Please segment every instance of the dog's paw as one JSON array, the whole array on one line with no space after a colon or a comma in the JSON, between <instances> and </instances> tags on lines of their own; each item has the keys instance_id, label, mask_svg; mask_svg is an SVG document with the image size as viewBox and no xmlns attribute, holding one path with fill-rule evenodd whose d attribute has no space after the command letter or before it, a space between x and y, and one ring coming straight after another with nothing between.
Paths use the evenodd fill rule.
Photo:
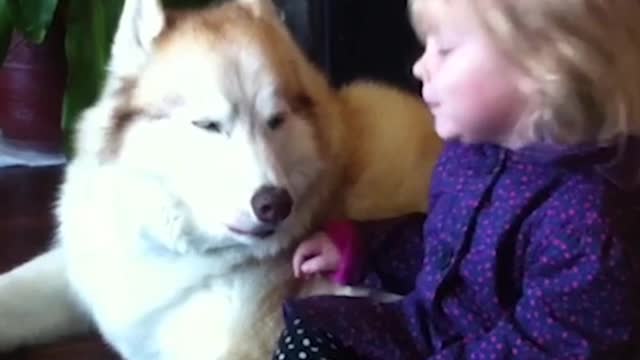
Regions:
<instances>
[{"instance_id":1,"label":"dog's paw","mask_svg":"<svg viewBox=\"0 0 640 360\"><path fill-rule=\"evenodd\" d=\"M190 226L185 214L178 211L173 211L166 215L165 224L166 233L164 237L164 243L166 247L174 252L181 254L188 254L195 251L192 240L194 236L192 233L192 226Z\"/></svg>"},{"instance_id":2,"label":"dog's paw","mask_svg":"<svg viewBox=\"0 0 640 360\"><path fill-rule=\"evenodd\" d=\"M122 198L122 221L128 224L133 228L138 230L146 243L160 247L171 252L183 255L196 252L195 245L195 231L189 208L171 194L171 192L159 184L138 179L133 179L127 183L127 192Z\"/></svg>"},{"instance_id":3,"label":"dog's paw","mask_svg":"<svg viewBox=\"0 0 640 360\"><path fill-rule=\"evenodd\" d=\"M140 227L140 231L145 241L152 245L161 247L174 253L181 254L188 254L193 252L192 240L193 232L188 210L178 202L169 198L167 195L159 192L153 194L146 194L145 200L148 200L143 204L138 204L139 208L134 212L130 212L136 219L128 219L129 223L136 227Z\"/></svg>"},{"instance_id":4,"label":"dog's paw","mask_svg":"<svg viewBox=\"0 0 640 360\"><path fill-rule=\"evenodd\" d=\"M4 324L0 328L0 353L4 353L12 351L21 346L35 342L38 338L37 326L39 316L44 316L42 322L46 323L46 315L43 310L37 310L36 305L43 300L36 298L28 298L24 297L26 291L29 287L28 284L22 284L20 278L14 279L13 274L2 274L0 277L0 324Z\"/></svg>"},{"instance_id":5,"label":"dog's paw","mask_svg":"<svg viewBox=\"0 0 640 360\"><path fill-rule=\"evenodd\" d=\"M193 227L188 219L188 214L177 206L171 206L156 215L156 218L151 220L147 233L152 235L153 240L172 252L184 255L192 253L196 251L193 241Z\"/></svg>"}]
</instances>

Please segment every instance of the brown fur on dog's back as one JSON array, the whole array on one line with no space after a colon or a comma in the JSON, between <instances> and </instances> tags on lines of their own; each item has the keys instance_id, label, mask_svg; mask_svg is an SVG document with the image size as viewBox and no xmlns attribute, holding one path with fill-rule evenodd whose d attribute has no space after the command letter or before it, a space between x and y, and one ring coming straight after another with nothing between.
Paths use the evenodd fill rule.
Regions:
<instances>
[{"instance_id":1,"label":"brown fur on dog's back","mask_svg":"<svg viewBox=\"0 0 640 360\"><path fill-rule=\"evenodd\" d=\"M372 219L390 217L409 212L422 212L426 210L430 175L442 145L433 128L431 116L425 105L415 96L397 89L369 82L357 82L340 90L339 94L342 105L342 119L347 135L342 139L346 160L343 214L352 219Z\"/></svg>"}]
</instances>

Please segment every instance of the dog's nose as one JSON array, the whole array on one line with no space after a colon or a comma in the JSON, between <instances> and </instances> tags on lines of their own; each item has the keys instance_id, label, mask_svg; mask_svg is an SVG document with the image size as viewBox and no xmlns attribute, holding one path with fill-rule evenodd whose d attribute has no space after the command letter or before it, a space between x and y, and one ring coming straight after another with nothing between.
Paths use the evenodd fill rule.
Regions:
<instances>
[{"instance_id":1,"label":"dog's nose","mask_svg":"<svg viewBox=\"0 0 640 360\"><path fill-rule=\"evenodd\" d=\"M272 186L263 186L254 194L251 200L251 204L256 217L262 222L275 225L286 219L292 211L293 201L288 191L285 189Z\"/></svg>"}]
</instances>

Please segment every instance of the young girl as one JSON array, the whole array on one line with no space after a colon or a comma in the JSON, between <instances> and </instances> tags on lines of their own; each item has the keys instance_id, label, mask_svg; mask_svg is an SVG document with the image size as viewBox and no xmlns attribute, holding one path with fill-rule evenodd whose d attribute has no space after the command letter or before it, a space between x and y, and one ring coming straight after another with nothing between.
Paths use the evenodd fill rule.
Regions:
<instances>
[{"instance_id":1,"label":"young girl","mask_svg":"<svg viewBox=\"0 0 640 360\"><path fill-rule=\"evenodd\" d=\"M291 301L285 305L286 330L282 335L274 359L586 359L631 359L636 313L640 303L634 301L636 244L640 243L640 193L636 176L640 170L640 141L636 138L640 125L640 0L415 0L410 5L415 27L427 50L414 66L414 75L423 82L422 96L433 111L437 133L448 142L433 175L428 217L416 214L385 221L334 224L301 244L294 258L294 270L301 275L334 271L344 283L364 283L406 295L400 302L382 303L375 300L327 296Z\"/></svg>"}]
</instances>

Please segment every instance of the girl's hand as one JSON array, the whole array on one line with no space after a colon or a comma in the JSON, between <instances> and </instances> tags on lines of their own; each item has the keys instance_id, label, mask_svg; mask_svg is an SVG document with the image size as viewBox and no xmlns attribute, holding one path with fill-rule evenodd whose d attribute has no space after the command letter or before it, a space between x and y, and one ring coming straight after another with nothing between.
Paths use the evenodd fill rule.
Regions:
<instances>
[{"instance_id":1,"label":"girl's hand","mask_svg":"<svg viewBox=\"0 0 640 360\"><path fill-rule=\"evenodd\" d=\"M341 259L340 251L328 235L323 232L318 232L300 244L296 250L293 257L293 265L294 275L298 277L322 273L329 273L334 272L338 269Z\"/></svg>"}]
</instances>

